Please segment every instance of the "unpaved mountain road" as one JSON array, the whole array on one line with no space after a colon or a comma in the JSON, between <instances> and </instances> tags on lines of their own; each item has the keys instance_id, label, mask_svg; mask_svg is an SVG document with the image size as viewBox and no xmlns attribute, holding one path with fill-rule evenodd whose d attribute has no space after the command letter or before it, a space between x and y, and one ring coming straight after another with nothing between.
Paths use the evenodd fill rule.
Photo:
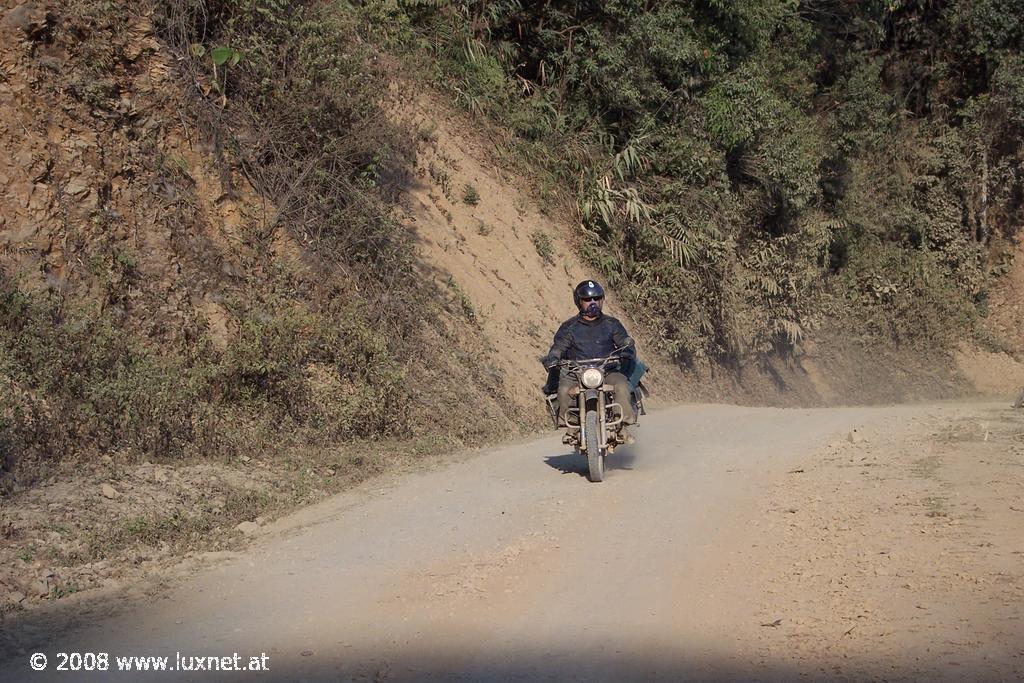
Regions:
<instances>
[{"instance_id":1,"label":"unpaved mountain road","mask_svg":"<svg viewBox=\"0 0 1024 683\"><path fill-rule=\"evenodd\" d=\"M325 681L438 680L1024 680L1024 566L1024 422L1001 404L940 405L804 410L701 406L676 406L648 415L637 431L639 444L613 456L606 482L590 485L583 476L583 464L553 437L482 453L442 469L372 483L277 523L244 554L186 579L157 599L67 633L40 632L14 622L24 649L0 667L1 681L155 680ZM269 671L118 673L115 655L169 656L173 667L177 656L267 656ZM61 653L110 653L109 671L91 673L56 670ZM48 656L48 670L34 673L28 663L34 651Z\"/></svg>"}]
</instances>

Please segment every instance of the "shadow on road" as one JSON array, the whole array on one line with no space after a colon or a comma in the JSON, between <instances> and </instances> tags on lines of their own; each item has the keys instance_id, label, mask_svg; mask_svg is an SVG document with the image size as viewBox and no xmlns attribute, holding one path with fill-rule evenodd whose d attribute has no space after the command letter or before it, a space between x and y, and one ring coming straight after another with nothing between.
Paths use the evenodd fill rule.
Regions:
<instances>
[{"instance_id":1,"label":"shadow on road","mask_svg":"<svg viewBox=\"0 0 1024 683\"><path fill-rule=\"evenodd\" d=\"M545 457L545 463L551 467L565 474L576 474L582 476L586 476L588 470L585 456L577 453L569 453L561 455Z\"/></svg>"},{"instance_id":2,"label":"shadow on road","mask_svg":"<svg viewBox=\"0 0 1024 683\"><path fill-rule=\"evenodd\" d=\"M137 672L101 671L31 672L28 651L14 659L0 673L0 683L28 681L88 682L127 681L245 681L325 683L344 681L414 681L504 683L511 681L615 681L697 681L707 683L745 682L774 683L815 683L872 680L909 681L983 681L1018 680L1011 674L1013 653L998 652L990 659L950 669L944 657L937 660L927 652L905 652L898 662L865 652L857 656L838 655L819 659L791 659L784 652L775 657L749 650L683 643L640 644L628 624L623 624L623 641L616 643L580 638L580 642L549 642L539 645L514 643L502 638L488 639L484 632L465 635L466 640L439 642L425 633L424 642L382 643L379 649L352 651L342 635L321 634L306 645L256 644L240 661L247 664L254 653L267 654L267 671L219 670L201 676L185 671ZM146 653L168 656L171 663L177 661L175 652L163 649ZM38 649L52 655L57 648L52 644ZM205 650L191 655L206 658L212 653ZM112 653L119 647L112 643L109 647Z\"/></svg>"},{"instance_id":3,"label":"shadow on road","mask_svg":"<svg viewBox=\"0 0 1024 683\"><path fill-rule=\"evenodd\" d=\"M576 453L567 453L567 454L545 457L545 463L551 467L565 474L575 474L586 477L588 471L586 457L585 455ZM632 470L636 457L632 448L627 446L620 449L606 458L606 470Z\"/></svg>"},{"instance_id":4,"label":"shadow on road","mask_svg":"<svg viewBox=\"0 0 1024 683\"><path fill-rule=\"evenodd\" d=\"M707 683L744 682L778 683L795 681L812 682L869 680L881 676L889 680L949 680L941 667L928 665L895 667L867 656L860 660L794 662L750 659L725 653L714 655L698 655L681 650L674 652L613 652L584 646L564 648L554 644L546 648L519 648L472 653L442 648L429 652L400 650L380 653L379 657L353 661L340 653L312 652L309 661L291 661L262 674L262 680L323 682L348 681L471 681L479 683L521 681L699 681ZM990 680L988 671L960 671L964 680Z\"/></svg>"}]
</instances>

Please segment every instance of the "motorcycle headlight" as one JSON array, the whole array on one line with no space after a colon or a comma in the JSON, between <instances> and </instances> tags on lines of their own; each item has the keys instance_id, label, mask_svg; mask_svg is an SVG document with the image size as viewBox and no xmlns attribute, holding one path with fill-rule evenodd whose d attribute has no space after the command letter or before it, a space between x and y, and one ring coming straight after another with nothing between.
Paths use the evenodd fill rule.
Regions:
<instances>
[{"instance_id":1,"label":"motorcycle headlight","mask_svg":"<svg viewBox=\"0 0 1024 683\"><path fill-rule=\"evenodd\" d=\"M600 369L590 368L583 372L581 379L582 383L586 388L591 389L597 388L603 384L603 374Z\"/></svg>"}]
</instances>

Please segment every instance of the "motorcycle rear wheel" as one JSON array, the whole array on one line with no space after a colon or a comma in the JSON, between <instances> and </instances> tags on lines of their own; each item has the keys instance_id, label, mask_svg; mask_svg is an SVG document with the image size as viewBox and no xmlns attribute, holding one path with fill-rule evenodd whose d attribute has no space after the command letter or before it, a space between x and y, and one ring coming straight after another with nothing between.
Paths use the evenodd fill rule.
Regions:
<instances>
[{"instance_id":1,"label":"motorcycle rear wheel","mask_svg":"<svg viewBox=\"0 0 1024 683\"><path fill-rule=\"evenodd\" d=\"M599 430L598 415L596 411L591 410L586 413L585 423L586 439L586 447L588 463L588 479L592 482L602 482L604 478L605 464L605 455L600 447L598 431Z\"/></svg>"}]
</instances>

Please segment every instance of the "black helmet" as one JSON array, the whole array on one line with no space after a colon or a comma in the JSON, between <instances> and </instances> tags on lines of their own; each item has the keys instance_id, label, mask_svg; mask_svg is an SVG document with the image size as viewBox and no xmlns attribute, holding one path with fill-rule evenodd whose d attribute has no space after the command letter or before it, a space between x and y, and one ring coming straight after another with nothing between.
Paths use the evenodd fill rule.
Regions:
<instances>
[{"instance_id":1,"label":"black helmet","mask_svg":"<svg viewBox=\"0 0 1024 683\"><path fill-rule=\"evenodd\" d=\"M575 288L573 294L574 302L577 308L581 308L581 300L585 298L591 298L604 299L605 293L600 284L593 280L587 280L579 283Z\"/></svg>"}]
</instances>

